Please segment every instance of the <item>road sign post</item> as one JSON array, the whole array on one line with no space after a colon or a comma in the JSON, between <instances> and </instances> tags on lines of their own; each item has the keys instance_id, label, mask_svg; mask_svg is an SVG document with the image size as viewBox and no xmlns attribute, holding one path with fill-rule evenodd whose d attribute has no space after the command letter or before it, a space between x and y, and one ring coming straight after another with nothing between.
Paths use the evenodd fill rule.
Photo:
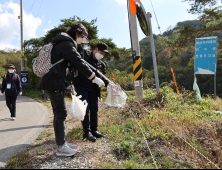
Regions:
<instances>
[{"instance_id":1,"label":"road sign post","mask_svg":"<svg viewBox=\"0 0 222 170\"><path fill-rule=\"evenodd\" d=\"M140 49L139 44L137 27L136 16L137 16L140 26L143 32L146 36L150 36L150 40L152 53L155 78L155 80L157 93L158 95L160 91L159 88L159 83L157 67L156 58L155 48L152 30L151 25L151 15L150 13L146 14L146 12L140 0L129 0L127 1L128 5L128 10L129 24L130 30L131 42L133 58L133 62L134 80L134 84L136 96L136 98L143 98L143 88L142 71L142 67L140 53Z\"/></svg>"},{"instance_id":2,"label":"road sign post","mask_svg":"<svg viewBox=\"0 0 222 170\"><path fill-rule=\"evenodd\" d=\"M155 81L157 93L159 94L160 91L159 86L159 81L157 67L156 57L155 48L153 36L151 21L151 15L148 11L147 15L149 23L150 29L150 40L152 53L153 63L154 69Z\"/></svg>"},{"instance_id":3,"label":"road sign post","mask_svg":"<svg viewBox=\"0 0 222 170\"><path fill-rule=\"evenodd\" d=\"M214 97L216 101L216 77L217 59L217 37L204 37L202 38L196 38L195 45L195 57L194 72L195 76L197 74L203 74L214 75Z\"/></svg>"},{"instance_id":4,"label":"road sign post","mask_svg":"<svg viewBox=\"0 0 222 170\"><path fill-rule=\"evenodd\" d=\"M135 94L136 99L141 99L144 97L143 90L143 86L142 71L142 67L140 53L140 48L139 43L137 26L136 13L136 5L134 1L132 0L128 0L128 11L129 25L131 38L131 42L133 61L134 80Z\"/></svg>"},{"instance_id":5,"label":"road sign post","mask_svg":"<svg viewBox=\"0 0 222 170\"><path fill-rule=\"evenodd\" d=\"M20 23L21 31L20 29L21 33L21 70L24 71L25 69L24 57L23 54L24 56L23 51L23 0L20 0L20 13L19 20L20 18Z\"/></svg>"}]
</instances>

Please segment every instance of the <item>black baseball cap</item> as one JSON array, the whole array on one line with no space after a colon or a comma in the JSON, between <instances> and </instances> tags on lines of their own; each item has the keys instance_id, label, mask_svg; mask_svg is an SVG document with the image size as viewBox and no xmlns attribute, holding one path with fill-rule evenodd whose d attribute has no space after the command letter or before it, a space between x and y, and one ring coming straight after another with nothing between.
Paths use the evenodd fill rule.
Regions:
<instances>
[{"instance_id":1,"label":"black baseball cap","mask_svg":"<svg viewBox=\"0 0 222 170\"><path fill-rule=\"evenodd\" d=\"M97 49L98 47L98 50L106 53L109 54L108 49L108 45L104 43L98 43L96 46Z\"/></svg>"},{"instance_id":2,"label":"black baseball cap","mask_svg":"<svg viewBox=\"0 0 222 170\"><path fill-rule=\"evenodd\" d=\"M15 69L15 66L12 64L11 63L8 67L8 68L12 68Z\"/></svg>"}]
</instances>

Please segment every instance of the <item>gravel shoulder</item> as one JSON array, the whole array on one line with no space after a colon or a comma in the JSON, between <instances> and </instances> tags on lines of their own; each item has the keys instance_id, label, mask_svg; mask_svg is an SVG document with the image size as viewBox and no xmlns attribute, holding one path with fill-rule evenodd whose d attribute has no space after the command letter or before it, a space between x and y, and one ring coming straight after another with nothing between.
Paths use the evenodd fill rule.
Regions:
<instances>
[{"instance_id":1,"label":"gravel shoulder","mask_svg":"<svg viewBox=\"0 0 222 170\"><path fill-rule=\"evenodd\" d=\"M74 144L78 144L78 153L71 157L58 157L55 155L56 151L55 139L53 127L53 116L52 111L50 117L50 122L48 126L45 131L40 134L38 138L29 146L21 152L28 154L29 158L25 166L23 164L22 168L39 169L95 169L100 167L102 163L113 164L120 167L121 163L117 159L113 157L112 153L112 149L110 144L106 138L102 139L98 139L95 143L81 140L83 139L76 140ZM65 125L66 127L66 136L74 128L80 128L81 124L79 120L74 119L68 114ZM100 105L100 109L105 107L105 105L101 103ZM69 108L70 103L67 102L67 108ZM82 132L81 135L82 138Z\"/></svg>"}]
</instances>

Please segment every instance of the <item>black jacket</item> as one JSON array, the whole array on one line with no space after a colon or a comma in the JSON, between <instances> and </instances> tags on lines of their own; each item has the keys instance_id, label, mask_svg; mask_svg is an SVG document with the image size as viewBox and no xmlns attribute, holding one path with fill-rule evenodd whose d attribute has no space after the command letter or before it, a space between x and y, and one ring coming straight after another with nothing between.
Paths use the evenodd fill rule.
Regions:
<instances>
[{"instance_id":1,"label":"black jacket","mask_svg":"<svg viewBox=\"0 0 222 170\"><path fill-rule=\"evenodd\" d=\"M2 91L2 93L5 92L5 96L17 96L19 92L23 92L22 91L21 81L19 75L15 73L10 73L8 72L3 78L2 85L1 93ZM7 89L7 84L10 84L11 88L9 89Z\"/></svg>"},{"instance_id":2,"label":"black jacket","mask_svg":"<svg viewBox=\"0 0 222 170\"><path fill-rule=\"evenodd\" d=\"M89 83L93 81L88 81L88 83L87 82L86 78L83 74L79 73L78 72L78 76L73 79L73 82L75 86L84 86L89 88L93 88L95 87L96 92L97 90L97 97L101 98L101 90L97 84L93 83ZM93 51L89 50L83 49L80 47L79 46L78 50L84 60L90 63L92 62L93 58ZM99 71L104 75L106 74L106 65L102 60L98 60L94 59L94 62L96 62L96 64L95 68ZM97 77L101 78L104 82L106 87L107 87L109 82L105 79L99 74L95 71L94 71Z\"/></svg>"},{"instance_id":3,"label":"black jacket","mask_svg":"<svg viewBox=\"0 0 222 170\"><path fill-rule=\"evenodd\" d=\"M43 77L42 82L41 80L40 88L45 90L52 91L62 90L66 88L64 87L71 83L66 80L66 70L70 65L73 69L74 68L91 80L95 77L95 73L86 65L80 55L77 51L77 46L75 41L69 36L65 33L62 33L57 35L52 39L53 47L51 54L51 63L53 64L63 58L65 59L64 61L58 64L51 68L49 73Z\"/></svg>"}]
</instances>

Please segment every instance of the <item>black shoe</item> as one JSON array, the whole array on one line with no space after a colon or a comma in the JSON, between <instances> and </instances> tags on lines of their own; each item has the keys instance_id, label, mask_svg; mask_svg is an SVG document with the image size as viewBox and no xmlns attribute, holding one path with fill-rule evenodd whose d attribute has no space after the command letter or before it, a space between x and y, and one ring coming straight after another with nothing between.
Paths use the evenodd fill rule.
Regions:
<instances>
[{"instance_id":1,"label":"black shoe","mask_svg":"<svg viewBox=\"0 0 222 170\"><path fill-rule=\"evenodd\" d=\"M93 136L91 132L85 132L87 133L83 133L83 139L85 139L85 138L90 141L92 142L96 142L96 137Z\"/></svg>"},{"instance_id":2,"label":"black shoe","mask_svg":"<svg viewBox=\"0 0 222 170\"><path fill-rule=\"evenodd\" d=\"M97 138L104 138L106 136L97 131L93 131L95 132L92 132L92 135Z\"/></svg>"}]
</instances>

